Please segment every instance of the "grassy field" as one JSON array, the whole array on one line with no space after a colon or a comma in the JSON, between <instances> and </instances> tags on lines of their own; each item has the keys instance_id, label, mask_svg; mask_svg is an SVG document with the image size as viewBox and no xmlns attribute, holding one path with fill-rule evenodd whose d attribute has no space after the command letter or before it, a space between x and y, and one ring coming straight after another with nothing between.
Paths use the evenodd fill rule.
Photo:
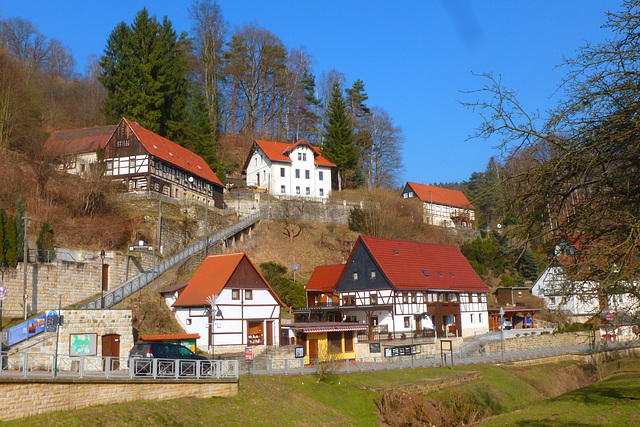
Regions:
<instances>
[{"instance_id":1,"label":"grassy field","mask_svg":"<svg viewBox=\"0 0 640 427\"><path fill-rule=\"evenodd\" d=\"M347 374L335 376L330 382L318 382L316 376L241 376L239 394L233 398L183 399L157 402L146 401L96 406L74 411L52 413L4 423L0 425L69 426L170 425L175 426L223 425L228 426L262 425L267 426L377 426L383 416L377 405L383 395L395 395L397 407L390 407L393 417L384 419L391 425L411 425L418 408L415 397L431 402L448 399L467 406L470 411L476 411L476 419L495 414L505 414L486 420L486 426L525 426L638 425L637 418L640 411L640 373L630 373L552 399L548 398L582 386L588 379L584 377L585 370L574 362L521 367L505 367L486 365L456 367L453 371L446 368L411 369ZM436 380L463 376L472 372L481 374L481 379L457 386L429 393L421 391L421 387ZM448 410L459 411L465 409L453 405Z\"/></svg>"},{"instance_id":2,"label":"grassy field","mask_svg":"<svg viewBox=\"0 0 640 427\"><path fill-rule=\"evenodd\" d=\"M609 379L543 402L513 413L499 416L483 422L487 426L520 426L524 427L547 426L640 426L640 373L628 373Z\"/></svg>"}]
</instances>

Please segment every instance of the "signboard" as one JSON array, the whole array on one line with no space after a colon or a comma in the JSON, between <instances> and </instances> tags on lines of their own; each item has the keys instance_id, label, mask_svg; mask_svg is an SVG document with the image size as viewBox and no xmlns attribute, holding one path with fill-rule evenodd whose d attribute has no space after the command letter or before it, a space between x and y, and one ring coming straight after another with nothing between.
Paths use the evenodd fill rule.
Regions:
<instances>
[{"instance_id":1,"label":"signboard","mask_svg":"<svg viewBox=\"0 0 640 427\"><path fill-rule=\"evenodd\" d=\"M70 334L70 356L82 356L89 355L91 356L96 355L96 348L97 334Z\"/></svg>"},{"instance_id":2,"label":"signboard","mask_svg":"<svg viewBox=\"0 0 640 427\"><path fill-rule=\"evenodd\" d=\"M245 360L253 360L253 347L249 346L245 347Z\"/></svg>"},{"instance_id":3,"label":"signboard","mask_svg":"<svg viewBox=\"0 0 640 427\"><path fill-rule=\"evenodd\" d=\"M370 353L380 353L381 351L381 346L379 342L373 342L369 344L370 348L370 350L369 348Z\"/></svg>"},{"instance_id":4,"label":"signboard","mask_svg":"<svg viewBox=\"0 0 640 427\"><path fill-rule=\"evenodd\" d=\"M608 313L607 311L606 318L608 320L612 320L613 318L613 314L610 310Z\"/></svg>"},{"instance_id":5,"label":"signboard","mask_svg":"<svg viewBox=\"0 0 640 427\"><path fill-rule=\"evenodd\" d=\"M4 300L7 290L2 280L0 280L0 302L2 302Z\"/></svg>"},{"instance_id":6,"label":"signboard","mask_svg":"<svg viewBox=\"0 0 640 427\"><path fill-rule=\"evenodd\" d=\"M153 245L129 245L128 250L131 252L141 252L139 251L146 252L153 252L154 248Z\"/></svg>"},{"instance_id":7,"label":"signboard","mask_svg":"<svg viewBox=\"0 0 640 427\"><path fill-rule=\"evenodd\" d=\"M305 354L305 347L303 346L296 346L295 349L295 358L303 358Z\"/></svg>"},{"instance_id":8,"label":"signboard","mask_svg":"<svg viewBox=\"0 0 640 427\"><path fill-rule=\"evenodd\" d=\"M58 324L58 314L57 312L52 310L46 316L46 332L56 332Z\"/></svg>"},{"instance_id":9,"label":"signboard","mask_svg":"<svg viewBox=\"0 0 640 427\"><path fill-rule=\"evenodd\" d=\"M414 354L419 354L421 350L420 349L420 345L403 345L405 346L385 347L384 352L384 357L406 356Z\"/></svg>"},{"instance_id":10,"label":"signboard","mask_svg":"<svg viewBox=\"0 0 640 427\"><path fill-rule=\"evenodd\" d=\"M43 313L43 315L36 317L11 328L8 330L7 341L7 345L10 346L25 340L45 331L45 319L46 317Z\"/></svg>"}]
</instances>

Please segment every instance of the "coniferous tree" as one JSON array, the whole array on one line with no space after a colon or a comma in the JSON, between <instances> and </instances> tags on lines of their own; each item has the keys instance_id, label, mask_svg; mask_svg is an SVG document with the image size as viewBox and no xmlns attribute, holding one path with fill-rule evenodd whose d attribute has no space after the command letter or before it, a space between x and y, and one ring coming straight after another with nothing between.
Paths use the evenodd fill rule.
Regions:
<instances>
[{"instance_id":1,"label":"coniferous tree","mask_svg":"<svg viewBox=\"0 0 640 427\"><path fill-rule=\"evenodd\" d=\"M4 207L0 207L0 264L6 263L6 253L9 245L5 230L6 230L6 226L7 220L6 213Z\"/></svg>"},{"instance_id":2,"label":"coniferous tree","mask_svg":"<svg viewBox=\"0 0 640 427\"><path fill-rule=\"evenodd\" d=\"M5 229L5 242L7 243L5 259L8 266L11 267L17 267L18 257L16 242L16 235L15 220L13 216L9 216L7 219Z\"/></svg>"},{"instance_id":3,"label":"coniferous tree","mask_svg":"<svg viewBox=\"0 0 640 427\"><path fill-rule=\"evenodd\" d=\"M124 116L139 123L150 130L177 142L183 142L187 132L186 104L188 96L187 65L185 57L185 36L178 37L173 29L171 22L165 17L160 24L154 16L150 17L147 10L143 8L136 16L130 28L123 22L117 25L109 37L105 53L100 62L102 70L99 80L107 90L107 96L104 107L109 122L115 123Z\"/></svg>"},{"instance_id":4,"label":"coniferous tree","mask_svg":"<svg viewBox=\"0 0 640 427\"><path fill-rule=\"evenodd\" d=\"M18 261L21 262L24 260L24 246L26 240L24 230L25 223L24 216L24 207L23 203L22 198L18 198L17 205L15 216L16 242Z\"/></svg>"},{"instance_id":5,"label":"coniferous tree","mask_svg":"<svg viewBox=\"0 0 640 427\"><path fill-rule=\"evenodd\" d=\"M338 166L338 191L342 190L344 180L348 173L353 170L357 166L359 158L359 152L354 142L353 128L352 128L347 115L346 106L338 82L334 82L332 90L331 100L328 106L327 123L325 127L325 139L323 155Z\"/></svg>"}]
</instances>

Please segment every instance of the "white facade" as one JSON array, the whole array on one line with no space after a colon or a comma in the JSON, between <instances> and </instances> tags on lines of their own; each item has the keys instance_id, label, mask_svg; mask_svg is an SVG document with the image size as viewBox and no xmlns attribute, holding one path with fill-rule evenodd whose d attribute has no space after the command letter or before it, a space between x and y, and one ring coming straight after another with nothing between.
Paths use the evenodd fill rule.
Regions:
<instances>
[{"instance_id":1,"label":"white facade","mask_svg":"<svg viewBox=\"0 0 640 427\"><path fill-rule=\"evenodd\" d=\"M277 197L298 197L314 199L328 199L331 192L331 179L332 167L316 164L314 152L308 145L301 144L294 147L287 155L290 161L272 160L267 155L259 146L255 145L246 168L246 184L250 187L255 187Z\"/></svg>"},{"instance_id":2,"label":"white facade","mask_svg":"<svg viewBox=\"0 0 640 427\"><path fill-rule=\"evenodd\" d=\"M547 308L553 311L563 312L574 317L576 321L584 321L593 316L606 311L615 311L636 312L638 308L638 300L630 294L621 294L609 295L604 301L598 296L596 283L587 281L579 282L572 282L567 279L561 266L550 266L544 271L531 288L532 295L542 298Z\"/></svg>"},{"instance_id":3,"label":"white facade","mask_svg":"<svg viewBox=\"0 0 640 427\"><path fill-rule=\"evenodd\" d=\"M413 331L427 329L435 329L435 312L434 307L445 300L443 292L376 290L360 291L339 293L339 305L344 308L354 306L354 311L345 311L346 315L343 321L362 323L372 322L372 326L376 326L382 331L401 333L409 333ZM463 336L470 336L477 332L483 333L488 331L489 325L486 298L486 293L478 292L468 293L446 292L446 304L451 303L452 307L459 306L460 327ZM445 331L450 326L456 326L455 314L446 314ZM376 305L387 306L378 310L374 310Z\"/></svg>"},{"instance_id":4,"label":"white facade","mask_svg":"<svg viewBox=\"0 0 640 427\"><path fill-rule=\"evenodd\" d=\"M172 307L177 298L178 292L164 294L165 301L175 314L175 318L183 329L188 333L198 333L201 338L198 342L198 348L204 351L210 350L210 345L215 347L215 351L242 351L246 345L267 345L268 336L271 336L271 345L279 345L280 317L280 306L268 289L253 289L249 290L224 288L217 299L217 312L214 322L209 315L211 307ZM257 337L249 331L252 326L256 327L259 323L262 330L262 337ZM251 291L249 300L245 291ZM209 339L211 328L214 332ZM234 294L239 299L234 299Z\"/></svg>"}]
</instances>

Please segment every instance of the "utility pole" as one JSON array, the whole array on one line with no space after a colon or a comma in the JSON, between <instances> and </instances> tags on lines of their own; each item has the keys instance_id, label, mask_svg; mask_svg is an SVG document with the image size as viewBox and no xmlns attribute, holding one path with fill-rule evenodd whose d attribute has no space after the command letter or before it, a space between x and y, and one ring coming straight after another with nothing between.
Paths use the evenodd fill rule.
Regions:
<instances>
[{"instance_id":1,"label":"utility pole","mask_svg":"<svg viewBox=\"0 0 640 427\"><path fill-rule=\"evenodd\" d=\"M23 294L24 320L27 320L28 315L27 304L28 295L27 288L27 277L28 255L28 222L31 218L25 215L23 218L24 220L24 234L23 257Z\"/></svg>"},{"instance_id":2,"label":"utility pole","mask_svg":"<svg viewBox=\"0 0 640 427\"><path fill-rule=\"evenodd\" d=\"M161 247L161 237L162 217L162 202L161 195L159 195L158 198L159 201L158 206L158 229L157 246L160 251L161 255L162 254Z\"/></svg>"}]
</instances>

